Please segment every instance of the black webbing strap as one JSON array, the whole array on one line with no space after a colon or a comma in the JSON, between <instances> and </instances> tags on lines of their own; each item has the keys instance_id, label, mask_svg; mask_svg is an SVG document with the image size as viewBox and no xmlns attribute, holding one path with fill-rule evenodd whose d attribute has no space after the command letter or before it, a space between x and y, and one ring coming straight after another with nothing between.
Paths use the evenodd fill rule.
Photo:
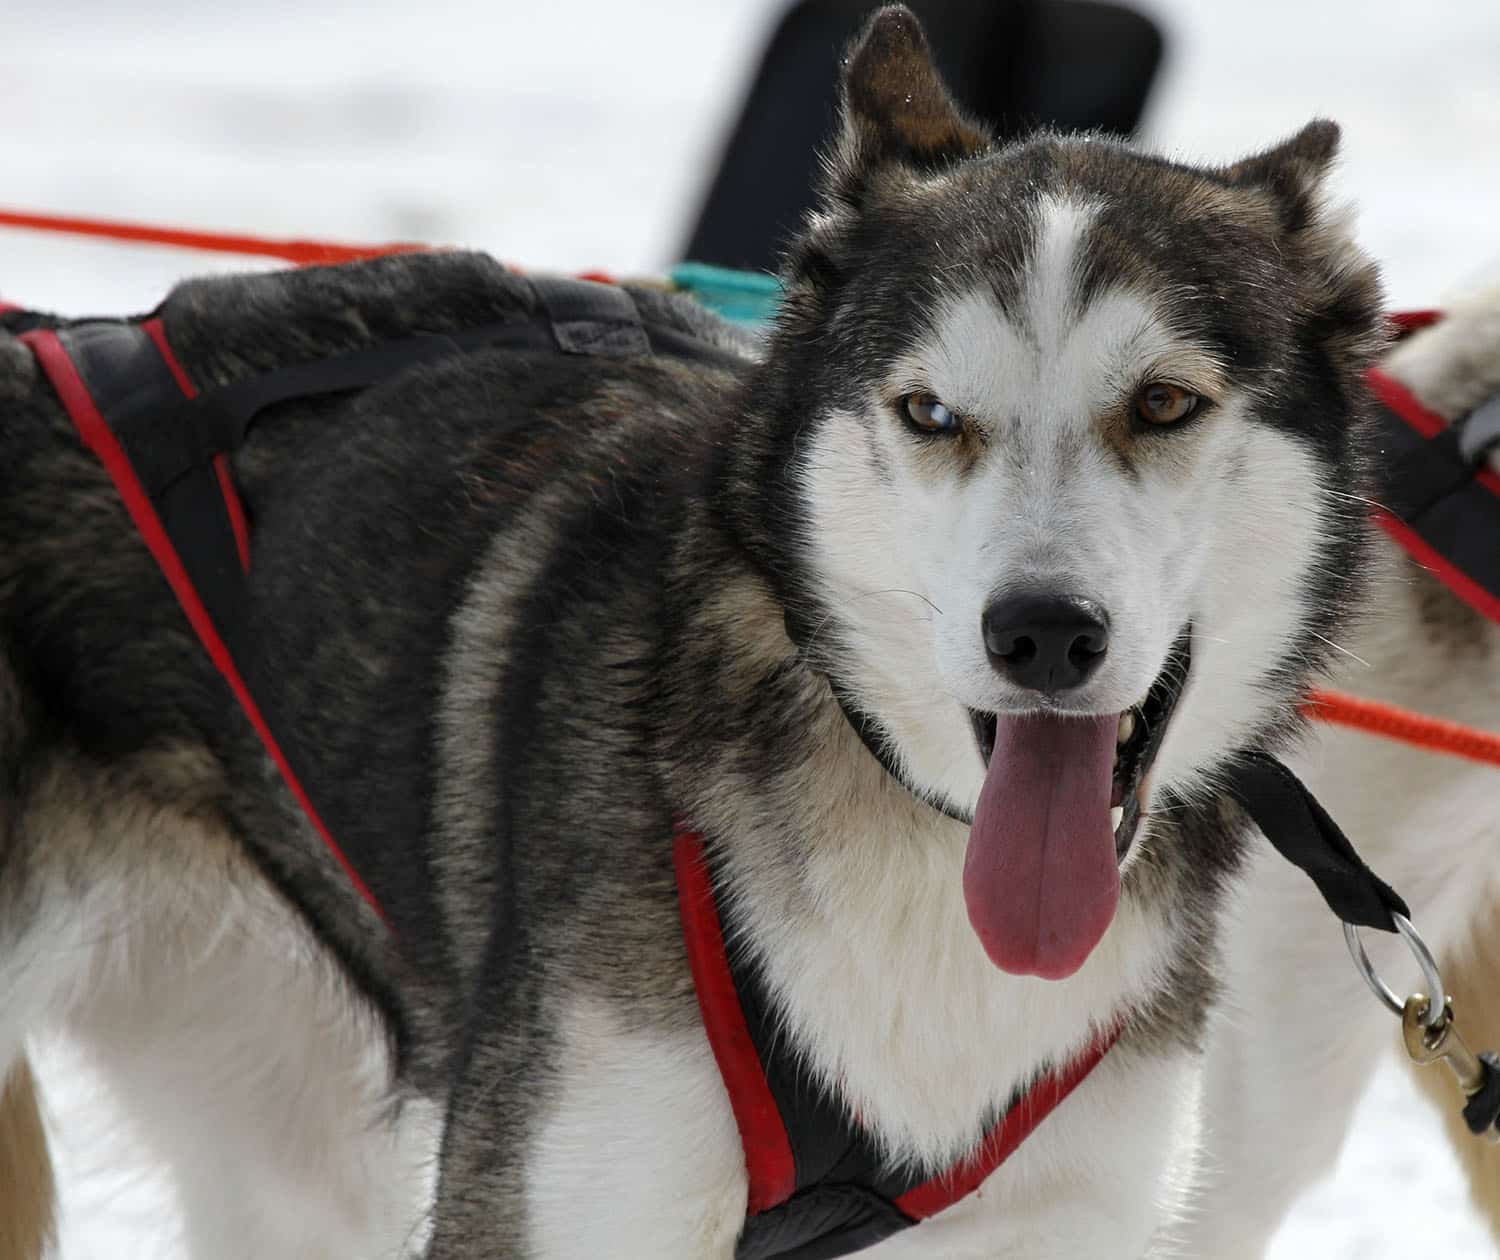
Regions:
<instances>
[{"instance_id":1,"label":"black webbing strap","mask_svg":"<svg viewBox=\"0 0 1500 1260\"><path fill-rule=\"evenodd\" d=\"M1476 1056L1485 1069L1483 1084L1477 1092L1468 1098L1462 1112L1464 1123L1475 1136L1483 1136L1500 1121L1500 1057L1491 1052L1481 1052Z\"/></svg>"},{"instance_id":2,"label":"black webbing strap","mask_svg":"<svg viewBox=\"0 0 1500 1260\"><path fill-rule=\"evenodd\" d=\"M1230 792L1285 858L1308 873L1332 910L1344 921L1395 932L1392 911L1410 917L1404 901L1362 861L1343 831L1288 767L1267 754L1242 754L1225 777ZM846 721L890 776L917 799L952 818L967 823L973 821L968 812L910 782L880 736L877 725L844 692L836 679L825 674ZM802 617L789 609L785 617L788 636L803 650L810 640Z\"/></svg>"},{"instance_id":3,"label":"black webbing strap","mask_svg":"<svg viewBox=\"0 0 1500 1260\"><path fill-rule=\"evenodd\" d=\"M748 1218L736 1245L735 1260L836 1260L873 1246L915 1224L879 1194L855 1184L814 1185L799 1192L787 1202Z\"/></svg>"},{"instance_id":4,"label":"black webbing strap","mask_svg":"<svg viewBox=\"0 0 1500 1260\"><path fill-rule=\"evenodd\" d=\"M614 285L552 277L537 277L531 280L532 287L549 321L552 334L559 349L566 353L593 355L643 355L651 353L652 348L636 304L626 290Z\"/></svg>"},{"instance_id":5,"label":"black webbing strap","mask_svg":"<svg viewBox=\"0 0 1500 1260\"><path fill-rule=\"evenodd\" d=\"M185 474L210 462L216 454L238 450L254 418L269 407L295 399L312 398L366 388L420 363L436 361L485 344L516 344L523 347L548 348L545 332L527 321L472 330L461 334L421 335L310 362L283 367L203 392L196 400L180 400L164 415L161 402L112 426L131 454L137 473L149 493L156 496Z\"/></svg>"},{"instance_id":6,"label":"black webbing strap","mask_svg":"<svg viewBox=\"0 0 1500 1260\"><path fill-rule=\"evenodd\" d=\"M795 1165L796 1190L787 1201L748 1217L736 1245L735 1260L827 1260L856 1252L915 1224L891 1202L922 1180L891 1174L874 1143L829 1089L814 1077L801 1056L784 1050L784 1036L765 980L754 962L741 958L731 962L730 971L746 1025L785 1128Z\"/></svg>"},{"instance_id":7,"label":"black webbing strap","mask_svg":"<svg viewBox=\"0 0 1500 1260\"><path fill-rule=\"evenodd\" d=\"M1429 438L1409 424L1395 410L1383 406L1377 410L1378 436L1385 475L1380 498L1380 505L1404 522L1415 523L1436 503L1460 489L1472 479L1473 468L1461 454L1456 429L1449 427Z\"/></svg>"},{"instance_id":8,"label":"black webbing strap","mask_svg":"<svg viewBox=\"0 0 1500 1260\"><path fill-rule=\"evenodd\" d=\"M57 335L107 424L114 430L138 475L142 459L149 461L157 447L142 439L160 427L181 433L190 414L177 408L190 406L153 340L139 324L90 320L60 329ZM222 491L212 471L210 454L197 467L197 476L175 478L169 486L154 488L144 483L156 512L182 564L232 655L242 648L245 588L238 549Z\"/></svg>"},{"instance_id":9,"label":"black webbing strap","mask_svg":"<svg viewBox=\"0 0 1500 1260\"><path fill-rule=\"evenodd\" d=\"M1229 791L1281 855L1308 874L1331 909L1343 922L1394 932L1392 912L1411 917L1405 901L1364 863L1340 828L1296 776L1283 763L1267 754L1244 754L1230 768L1225 781Z\"/></svg>"},{"instance_id":10,"label":"black webbing strap","mask_svg":"<svg viewBox=\"0 0 1500 1260\"><path fill-rule=\"evenodd\" d=\"M1489 452L1500 446L1500 397L1492 399L1458 423L1450 426L1376 372L1372 374L1383 403L1376 411L1383 473L1378 500L1390 515L1381 521L1417 562L1434 571L1458 597L1487 617L1500 621L1500 495L1485 462Z\"/></svg>"},{"instance_id":11,"label":"black webbing strap","mask_svg":"<svg viewBox=\"0 0 1500 1260\"><path fill-rule=\"evenodd\" d=\"M191 470L207 465L217 454L237 450L256 417L270 407L296 399L316 398L367 388L411 368L481 349L506 349L614 357L658 353L740 368L745 359L677 329L645 323L630 293L616 286L581 280L538 278L527 281L536 294L540 314L534 317L520 311L514 319L443 333L421 333L305 363L276 368L246 379L206 390L192 401L165 394L113 425L149 495L158 496Z\"/></svg>"}]
</instances>

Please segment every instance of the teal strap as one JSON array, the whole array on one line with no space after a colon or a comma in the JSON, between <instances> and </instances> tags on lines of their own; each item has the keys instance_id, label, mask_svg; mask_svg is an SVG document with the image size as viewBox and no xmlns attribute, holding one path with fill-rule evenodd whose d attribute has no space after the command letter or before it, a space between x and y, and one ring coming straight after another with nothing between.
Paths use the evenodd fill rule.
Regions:
<instances>
[{"instance_id":1,"label":"teal strap","mask_svg":"<svg viewBox=\"0 0 1500 1260\"><path fill-rule=\"evenodd\" d=\"M766 323L774 316L781 294L781 285L776 277L767 273L735 270L697 262L684 262L674 267L669 274L674 285L690 294L724 318L741 323Z\"/></svg>"}]
</instances>

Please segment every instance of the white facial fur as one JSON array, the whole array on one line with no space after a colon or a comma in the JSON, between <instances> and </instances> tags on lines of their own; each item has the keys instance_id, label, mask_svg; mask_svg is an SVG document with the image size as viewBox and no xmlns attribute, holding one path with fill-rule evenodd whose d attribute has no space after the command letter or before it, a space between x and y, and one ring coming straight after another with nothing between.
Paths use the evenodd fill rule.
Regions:
<instances>
[{"instance_id":1,"label":"white facial fur","mask_svg":"<svg viewBox=\"0 0 1500 1260\"><path fill-rule=\"evenodd\" d=\"M872 393L862 415L835 413L820 428L805 457L805 487L813 521L808 544L840 616L841 674L885 724L912 777L972 804L983 777L965 708L1017 711L1038 708L1038 698L1006 681L988 661L981 632L982 611L1003 590L1030 586L1093 600L1108 612L1111 627L1108 655L1093 677L1060 703L1078 713L1118 712L1143 699L1183 625L1194 625L1191 678L1157 761L1152 786L1191 787L1217 755L1266 717L1259 682L1279 660L1299 619L1299 592L1311 561L1323 498L1313 455L1293 439L1247 418L1251 399L1226 386L1223 368L1209 349L1175 335L1165 316L1172 297L1109 288L1078 309L1075 280L1091 206L1044 199L1018 310L1008 313L986 287L955 292L933 322L934 333L888 371L886 395L928 389L989 435L974 468L922 461L885 400ZM1217 405L1182 432L1149 433L1135 440L1129 472L1106 437L1105 416L1123 409L1138 386L1163 376L1198 385ZM876 462L891 470L885 482L871 475Z\"/></svg>"}]
</instances>

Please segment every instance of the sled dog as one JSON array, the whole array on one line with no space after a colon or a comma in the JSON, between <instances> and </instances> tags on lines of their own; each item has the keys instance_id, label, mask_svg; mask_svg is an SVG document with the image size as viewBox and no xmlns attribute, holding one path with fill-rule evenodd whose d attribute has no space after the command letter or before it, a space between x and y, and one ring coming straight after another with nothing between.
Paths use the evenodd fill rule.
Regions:
<instances>
[{"instance_id":1,"label":"sled dog","mask_svg":"<svg viewBox=\"0 0 1500 1260\"><path fill-rule=\"evenodd\" d=\"M15 1124L28 1110L23 1039L55 1026L85 1045L178 1181L192 1255L467 1258L1116 1257L1158 1253L1192 1174L1204 1033L1221 972L1221 909L1245 857L1247 825L1215 780L1234 753L1283 745L1358 596L1367 546L1364 373L1383 338L1377 274L1321 194L1338 131L1325 121L1232 166L1182 166L1099 138L1047 135L999 148L954 105L907 10L879 11L850 52L819 205L787 252L785 308L762 346L654 292L531 282L474 255L438 254L179 287L147 321L75 324L11 311L0 344L0 1046ZM41 1150L21 1142L8 1157L33 1177L0 1177L0 1197L45 1185Z\"/></svg>"},{"instance_id":2,"label":"sled dog","mask_svg":"<svg viewBox=\"0 0 1500 1260\"><path fill-rule=\"evenodd\" d=\"M1401 1046L1399 1026L1360 982L1312 886L1269 852L1256 851L1230 916L1224 998L1208 1056L1204 1195L1192 1217L1190 1254L1241 1260L1259 1256L1293 1199L1332 1167L1355 1108L1380 1058ZM1369 862L1402 892L1422 935L1438 954L1461 1036L1475 1051L1500 1049L1500 918L1494 910L1500 879L1500 772L1490 765L1348 730L1320 726L1292 764L1347 830ZM1489 732L1500 729L1500 626L1457 596L1448 584L1381 531L1367 611L1345 637L1332 685L1351 693ZM1412 333L1389 352L1380 367L1428 411L1452 425L1500 395L1500 288L1457 301L1435 325ZM1463 1100L1448 1072L1436 1065L1416 1074L1441 1113L1478 1207L1500 1243L1500 1149L1472 1135L1459 1119ZM1414 965L1401 943L1367 932L1366 946L1377 967L1403 995L1421 988ZM1493 529L1493 521L1478 517L1464 529Z\"/></svg>"}]
</instances>

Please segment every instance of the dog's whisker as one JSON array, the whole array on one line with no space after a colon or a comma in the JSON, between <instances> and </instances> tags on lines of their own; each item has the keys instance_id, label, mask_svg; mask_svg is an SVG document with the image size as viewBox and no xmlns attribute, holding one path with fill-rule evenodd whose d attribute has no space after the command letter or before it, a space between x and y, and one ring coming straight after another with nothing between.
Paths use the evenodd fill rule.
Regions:
<instances>
[{"instance_id":1,"label":"dog's whisker","mask_svg":"<svg viewBox=\"0 0 1500 1260\"><path fill-rule=\"evenodd\" d=\"M1370 668L1370 662L1338 643L1315 631L1308 631L1311 636L1346 657L1366 668Z\"/></svg>"}]
</instances>

